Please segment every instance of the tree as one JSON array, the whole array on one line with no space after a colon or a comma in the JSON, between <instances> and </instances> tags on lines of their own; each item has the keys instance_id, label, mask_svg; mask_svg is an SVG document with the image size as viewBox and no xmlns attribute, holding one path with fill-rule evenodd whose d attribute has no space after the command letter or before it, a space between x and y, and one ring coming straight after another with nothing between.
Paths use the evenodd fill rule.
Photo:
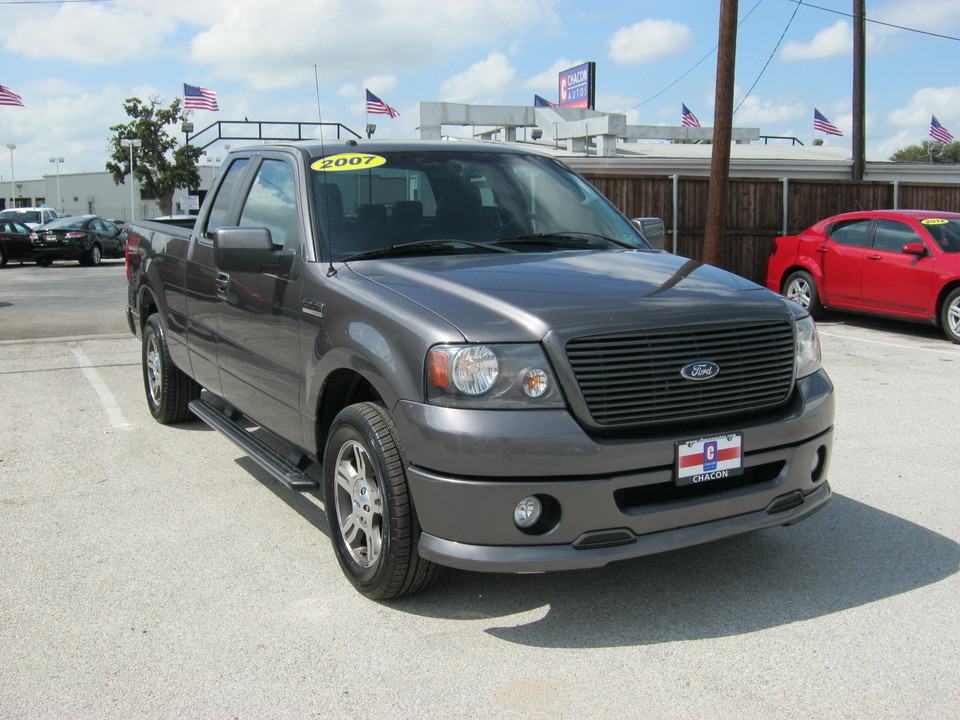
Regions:
<instances>
[{"instance_id":1,"label":"tree","mask_svg":"<svg viewBox=\"0 0 960 720\"><path fill-rule=\"evenodd\" d=\"M897 150L891 155L890 160L894 162L909 163L960 163L960 142L955 141L945 145L939 141L925 140L919 145L913 145Z\"/></svg>"},{"instance_id":2,"label":"tree","mask_svg":"<svg viewBox=\"0 0 960 720\"><path fill-rule=\"evenodd\" d=\"M114 134L107 146L110 158L105 167L119 186L130 173L130 148L121 145L121 139L139 139L142 145L134 148L133 172L144 194L157 199L161 214L171 214L174 189L179 187L196 188L201 183L197 163L203 152L199 147L178 144L177 139L165 129L172 124L176 129L186 119L179 97L167 107L162 107L158 98L152 96L147 103L138 98L128 98L124 103L124 109L131 122L110 127Z\"/></svg>"}]
</instances>

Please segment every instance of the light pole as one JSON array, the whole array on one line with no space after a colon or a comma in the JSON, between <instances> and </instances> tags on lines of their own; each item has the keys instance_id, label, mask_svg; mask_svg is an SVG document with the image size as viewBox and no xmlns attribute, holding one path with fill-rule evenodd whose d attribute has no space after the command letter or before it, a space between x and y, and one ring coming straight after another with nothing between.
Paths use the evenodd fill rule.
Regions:
<instances>
[{"instance_id":1,"label":"light pole","mask_svg":"<svg viewBox=\"0 0 960 720\"><path fill-rule=\"evenodd\" d=\"M14 157L13 152L16 148L16 144L8 143L6 147L10 149L11 165L11 199L12 207L16 207L15 177L14 166Z\"/></svg>"},{"instance_id":2,"label":"light pole","mask_svg":"<svg viewBox=\"0 0 960 720\"><path fill-rule=\"evenodd\" d=\"M63 213L62 203L59 164L65 161L63 157L49 157L50 162L56 163L57 189L57 213Z\"/></svg>"},{"instance_id":3,"label":"light pole","mask_svg":"<svg viewBox=\"0 0 960 720\"><path fill-rule=\"evenodd\" d=\"M135 211L134 190L135 178L134 174L133 155L134 148L141 146L142 143L140 139L121 139L120 142L121 146L129 147L130 159L130 173L131 179L130 192L131 214L130 221L135 220Z\"/></svg>"}]
</instances>

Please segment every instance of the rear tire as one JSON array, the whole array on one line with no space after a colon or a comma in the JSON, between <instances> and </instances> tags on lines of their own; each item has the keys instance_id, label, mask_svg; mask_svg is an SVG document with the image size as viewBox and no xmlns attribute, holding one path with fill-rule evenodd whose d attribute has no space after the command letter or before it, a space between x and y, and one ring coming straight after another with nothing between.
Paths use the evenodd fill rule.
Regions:
<instances>
[{"instance_id":1,"label":"rear tire","mask_svg":"<svg viewBox=\"0 0 960 720\"><path fill-rule=\"evenodd\" d=\"M801 270L790 274L783 283L783 295L803 306L809 312L812 317L817 318L823 313L824 307L820 300L818 288L814 279L809 272Z\"/></svg>"},{"instance_id":2,"label":"rear tire","mask_svg":"<svg viewBox=\"0 0 960 720\"><path fill-rule=\"evenodd\" d=\"M48 258L41 258L36 260L36 264L41 267L48 267L53 263L52 259Z\"/></svg>"},{"instance_id":3,"label":"rear tire","mask_svg":"<svg viewBox=\"0 0 960 720\"><path fill-rule=\"evenodd\" d=\"M99 265L102 259L102 251L99 244L94 243L91 247L80 259L80 264L87 266L95 266Z\"/></svg>"},{"instance_id":4,"label":"rear tire","mask_svg":"<svg viewBox=\"0 0 960 720\"><path fill-rule=\"evenodd\" d=\"M2 246L0 246L0 267L6 267L8 260L7 256Z\"/></svg>"},{"instance_id":5,"label":"rear tire","mask_svg":"<svg viewBox=\"0 0 960 720\"><path fill-rule=\"evenodd\" d=\"M149 409L154 418L162 424L172 424L186 421L194 417L188 406L191 401L200 397L201 388L195 381L175 366L170 356L158 314L153 314L148 317L143 330L142 355L143 379Z\"/></svg>"},{"instance_id":6,"label":"rear tire","mask_svg":"<svg viewBox=\"0 0 960 720\"><path fill-rule=\"evenodd\" d=\"M324 502L331 531L331 539L342 571L360 593L374 600L395 599L427 588L437 575L440 567L418 556L418 545L421 532L409 493L405 473L405 461L392 419L385 409L372 403L359 403L345 408L335 417L326 443L323 468Z\"/></svg>"},{"instance_id":7,"label":"rear tire","mask_svg":"<svg viewBox=\"0 0 960 720\"><path fill-rule=\"evenodd\" d=\"M955 288L945 299L941 308L940 317L941 328L948 339L955 343L960 344L960 288Z\"/></svg>"}]
</instances>

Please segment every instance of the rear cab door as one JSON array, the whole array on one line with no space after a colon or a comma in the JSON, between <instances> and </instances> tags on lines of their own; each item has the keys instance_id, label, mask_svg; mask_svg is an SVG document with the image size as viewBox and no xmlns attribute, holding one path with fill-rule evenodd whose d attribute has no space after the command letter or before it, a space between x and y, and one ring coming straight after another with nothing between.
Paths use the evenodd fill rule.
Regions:
<instances>
[{"instance_id":1,"label":"rear cab door","mask_svg":"<svg viewBox=\"0 0 960 720\"><path fill-rule=\"evenodd\" d=\"M217 310L221 301L214 258L214 234L219 227L234 223L241 199L250 181L250 157L241 154L232 157L221 171L221 179L201 225L192 237L187 254L184 283L186 296L187 336L191 364L195 378L201 385L217 395L223 395L218 366L218 332Z\"/></svg>"}]
</instances>

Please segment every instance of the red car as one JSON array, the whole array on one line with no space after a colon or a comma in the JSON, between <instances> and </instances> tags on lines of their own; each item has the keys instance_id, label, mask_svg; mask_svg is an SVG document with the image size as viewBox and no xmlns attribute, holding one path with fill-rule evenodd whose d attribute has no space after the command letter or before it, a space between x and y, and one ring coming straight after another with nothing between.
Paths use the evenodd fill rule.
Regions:
<instances>
[{"instance_id":1,"label":"red car","mask_svg":"<svg viewBox=\"0 0 960 720\"><path fill-rule=\"evenodd\" d=\"M861 312L929 323L940 326L951 342L960 343L960 213L919 210L880 210L839 214L818 222L797 235L776 238L768 263L766 286L800 303L815 317L825 308Z\"/></svg>"}]
</instances>

